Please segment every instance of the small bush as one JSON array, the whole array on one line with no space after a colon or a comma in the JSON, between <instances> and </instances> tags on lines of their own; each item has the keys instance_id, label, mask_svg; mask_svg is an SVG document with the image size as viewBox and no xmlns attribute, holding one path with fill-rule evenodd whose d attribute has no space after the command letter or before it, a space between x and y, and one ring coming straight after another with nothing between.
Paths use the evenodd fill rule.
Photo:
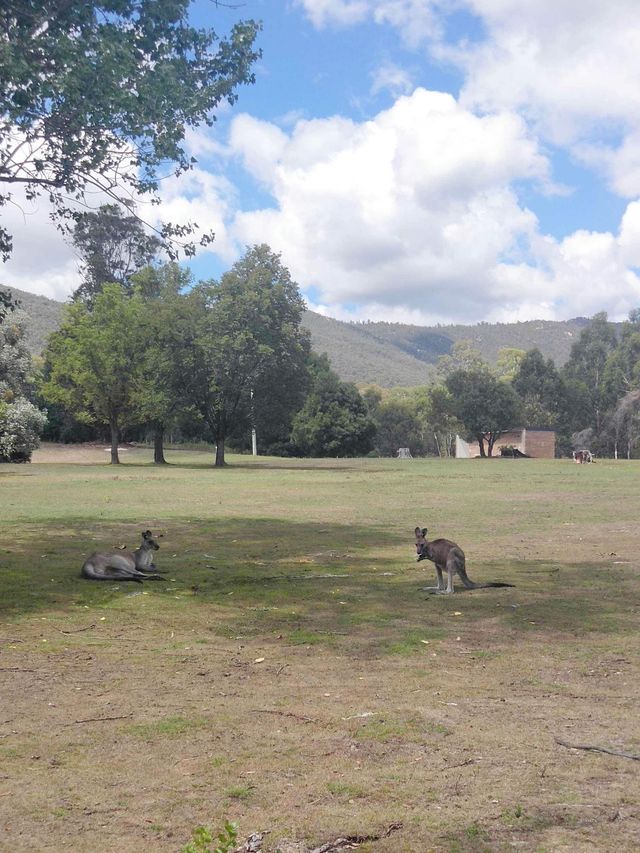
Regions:
<instances>
[{"instance_id":1,"label":"small bush","mask_svg":"<svg viewBox=\"0 0 640 853\"><path fill-rule=\"evenodd\" d=\"M32 451L39 446L39 437L43 430L47 421L46 414L40 410L25 398L19 397L14 402L0 403L0 462L25 462L30 461Z\"/></svg>"}]
</instances>

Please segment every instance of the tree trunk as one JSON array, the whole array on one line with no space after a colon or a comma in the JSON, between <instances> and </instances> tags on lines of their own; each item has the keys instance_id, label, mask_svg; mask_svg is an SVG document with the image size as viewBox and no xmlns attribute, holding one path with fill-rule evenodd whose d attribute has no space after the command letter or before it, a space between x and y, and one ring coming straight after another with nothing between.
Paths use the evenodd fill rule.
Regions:
<instances>
[{"instance_id":1,"label":"tree trunk","mask_svg":"<svg viewBox=\"0 0 640 853\"><path fill-rule=\"evenodd\" d=\"M113 419L110 423L111 443L111 464L120 464L118 452L119 436L119 429L117 424Z\"/></svg>"},{"instance_id":2,"label":"tree trunk","mask_svg":"<svg viewBox=\"0 0 640 853\"><path fill-rule=\"evenodd\" d=\"M225 438L221 436L217 438L216 447L215 466L225 466Z\"/></svg>"},{"instance_id":3,"label":"tree trunk","mask_svg":"<svg viewBox=\"0 0 640 853\"><path fill-rule=\"evenodd\" d=\"M484 444L484 436L481 434L477 436L478 444L479 446L480 456L484 458L486 455Z\"/></svg>"},{"instance_id":4,"label":"tree trunk","mask_svg":"<svg viewBox=\"0 0 640 853\"><path fill-rule=\"evenodd\" d=\"M154 464L167 464L164 455L164 427L160 425L156 427L154 435Z\"/></svg>"}]
</instances>

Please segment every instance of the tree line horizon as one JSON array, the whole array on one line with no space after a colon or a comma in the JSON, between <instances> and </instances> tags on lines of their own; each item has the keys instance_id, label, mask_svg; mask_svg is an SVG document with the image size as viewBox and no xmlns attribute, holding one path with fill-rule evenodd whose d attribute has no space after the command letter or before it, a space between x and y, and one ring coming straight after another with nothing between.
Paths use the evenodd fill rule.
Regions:
<instances>
[{"instance_id":1,"label":"tree line horizon","mask_svg":"<svg viewBox=\"0 0 640 853\"><path fill-rule=\"evenodd\" d=\"M248 452L252 428L258 433L260 454L294 456L396 455L398 447L409 447L413 455L452 456L455 434L478 441L481 456L494 456L502 433L517 425L556 430L558 456L584 447L599 455L634 457L640 437L640 309L632 311L618 334L604 312L596 315L573 344L568 362L559 370L537 350L502 349L494 368L467 341L457 341L450 354L439 358L434 382L417 387L389 389L343 382L332 369L327 356L312 353L308 331L300 324L306 303L280 256L264 244L252 246L219 280L197 281L174 262L157 262L158 240L147 235L136 218L110 204L79 217L71 239L82 260L82 282L64 308L63 324L50 338L34 370L10 296L5 295L1 329L5 352L13 352L0 371L0 460L28 459L40 433L51 441L86 441L107 436L111 443L111 463L119 464L118 445L123 439L153 442L155 463L163 464L166 434L181 441L206 441L215 445L215 465L225 465L225 448Z\"/></svg>"}]
</instances>

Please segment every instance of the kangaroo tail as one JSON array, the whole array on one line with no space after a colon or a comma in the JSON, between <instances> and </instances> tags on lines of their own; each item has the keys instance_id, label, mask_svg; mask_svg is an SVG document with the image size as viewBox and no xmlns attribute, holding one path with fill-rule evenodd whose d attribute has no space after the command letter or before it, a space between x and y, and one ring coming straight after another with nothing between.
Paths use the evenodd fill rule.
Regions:
<instances>
[{"instance_id":1,"label":"kangaroo tail","mask_svg":"<svg viewBox=\"0 0 640 853\"><path fill-rule=\"evenodd\" d=\"M475 589L503 587L512 587L515 585L503 582L497 582L475 583L469 578L464 567L458 566L458 573L464 585L468 589Z\"/></svg>"}]
</instances>

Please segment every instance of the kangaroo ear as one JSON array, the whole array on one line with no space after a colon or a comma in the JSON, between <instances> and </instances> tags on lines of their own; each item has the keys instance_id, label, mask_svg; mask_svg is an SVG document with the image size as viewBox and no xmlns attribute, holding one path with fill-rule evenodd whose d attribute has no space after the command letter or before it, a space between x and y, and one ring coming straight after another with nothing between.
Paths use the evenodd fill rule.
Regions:
<instances>
[{"instance_id":1,"label":"kangaroo ear","mask_svg":"<svg viewBox=\"0 0 640 853\"><path fill-rule=\"evenodd\" d=\"M422 536L425 537L426 537L428 530L427 528L423 528L422 531Z\"/></svg>"},{"instance_id":2,"label":"kangaroo ear","mask_svg":"<svg viewBox=\"0 0 640 853\"><path fill-rule=\"evenodd\" d=\"M417 537L421 536L421 529L418 527L416 527L414 532Z\"/></svg>"}]
</instances>

